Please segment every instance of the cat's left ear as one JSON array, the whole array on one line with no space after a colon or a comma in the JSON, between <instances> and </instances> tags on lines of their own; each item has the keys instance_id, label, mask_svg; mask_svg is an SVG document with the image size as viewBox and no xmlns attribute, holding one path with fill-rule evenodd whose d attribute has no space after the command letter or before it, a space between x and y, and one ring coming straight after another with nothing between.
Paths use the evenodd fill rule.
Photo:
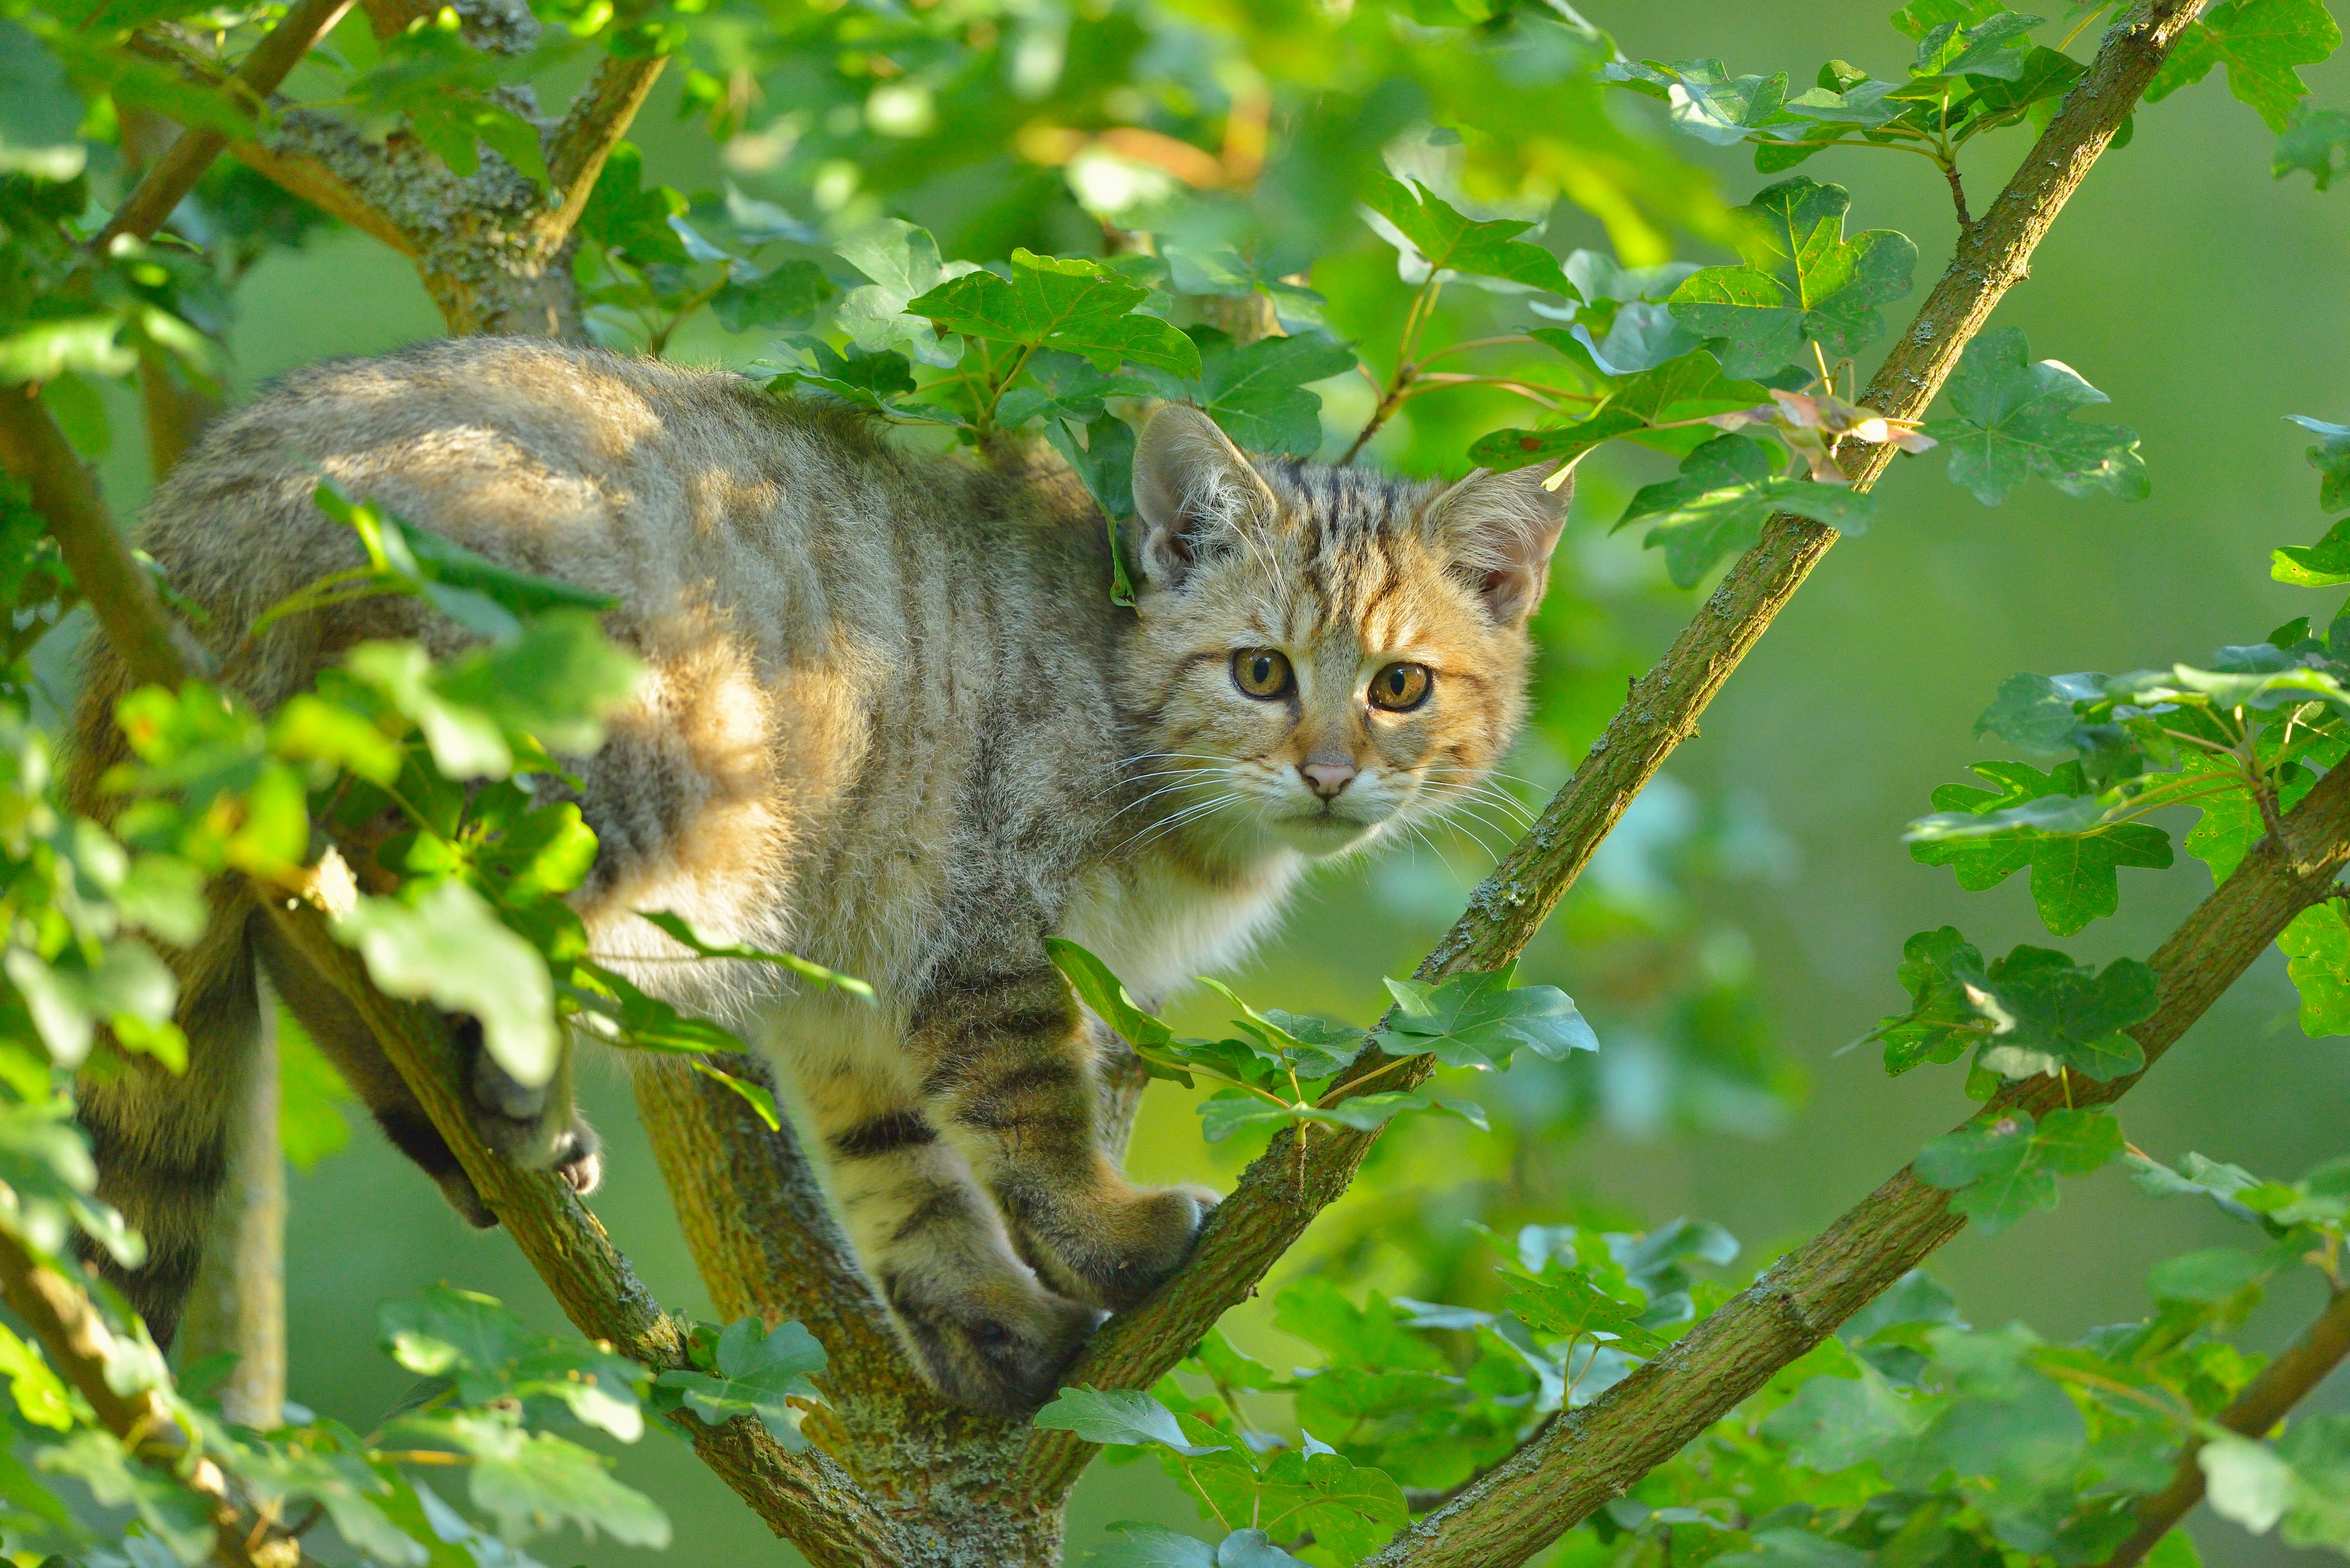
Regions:
<instances>
[{"instance_id":1,"label":"cat's left ear","mask_svg":"<svg viewBox=\"0 0 2350 1568\"><path fill-rule=\"evenodd\" d=\"M1524 620L1538 605L1546 587L1549 565L1571 502L1575 476L1570 472L1555 490L1545 487L1546 469L1537 466L1503 472L1476 470L1439 495L1425 514L1431 530L1452 551L1459 573L1473 584L1492 619L1503 625Z\"/></svg>"}]
</instances>

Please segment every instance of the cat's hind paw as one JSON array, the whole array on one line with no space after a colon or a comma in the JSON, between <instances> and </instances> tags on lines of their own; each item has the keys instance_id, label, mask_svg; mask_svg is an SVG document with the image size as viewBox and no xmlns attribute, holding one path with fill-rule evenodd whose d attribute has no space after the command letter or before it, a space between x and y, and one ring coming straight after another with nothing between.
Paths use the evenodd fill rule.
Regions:
<instances>
[{"instance_id":1,"label":"cat's hind paw","mask_svg":"<svg viewBox=\"0 0 2350 1568\"><path fill-rule=\"evenodd\" d=\"M1003 1206L1026 1255L1055 1289L1107 1311L1122 1311L1138 1303L1176 1272L1190 1257L1200 1230L1220 1199L1211 1189L1186 1185L1159 1189L1115 1188L1103 1196L1075 1201L1061 1194L1040 1201L1017 1193L1007 1196Z\"/></svg>"}]
</instances>

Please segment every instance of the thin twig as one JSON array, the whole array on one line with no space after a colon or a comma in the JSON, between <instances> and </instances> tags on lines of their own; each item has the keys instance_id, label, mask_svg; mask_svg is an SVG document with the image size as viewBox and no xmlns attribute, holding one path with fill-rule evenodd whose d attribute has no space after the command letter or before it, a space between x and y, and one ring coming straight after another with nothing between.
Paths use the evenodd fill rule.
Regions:
<instances>
[{"instance_id":1,"label":"thin twig","mask_svg":"<svg viewBox=\"0 0 2350 1568\"><path fill-rule=\"evenodd\" d=\"M117 239L127 235L145 240L159 229L227 145L228 137L213 128L185 129L146 174L90 244L90 249L104 254ZM354 0L300 0L220 86L220 93L241 113L255 115L294 67L347 12Z\"/></svg>"}]
</instances>

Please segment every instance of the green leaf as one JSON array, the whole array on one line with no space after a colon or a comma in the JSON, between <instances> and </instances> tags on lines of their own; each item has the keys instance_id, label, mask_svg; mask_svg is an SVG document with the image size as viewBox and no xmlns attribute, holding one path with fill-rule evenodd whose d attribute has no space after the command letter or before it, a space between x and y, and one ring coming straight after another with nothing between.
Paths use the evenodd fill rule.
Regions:
<instances>
[{"instance_id":1,"label":"green leaf","mask_svg":"<svg viewBox=\"0 0 2350 1568\"><path fill-rule=\"evenodd\" d=\"M792 953L769 951L737 943L712 943L699 936L683 918L672 912L638 910L639 916L702 958L751 961L780 966L822 988L837 989L864 1002L869 1006L879 1005L873 989L867 981L832 971Z\"/></svg>"},{"instance_id":2,"label":"green leaf","mask_svg":"<svg viewBox=\"0 0 2350 1568\"><path fill-rule=\"evenodd\" d=\"M2139 1069L2144 1064L2143 1049L2124 1031L2153 1016L2158 1005L2158 983L2153 970L2137 960L2116 959L2099 973L2054 950L2021 945L1968 982L1970 1003L1992 1024L1981 1064L2010 1078L2070 1070L2101 1082Z\"/></svg>"},{"instance_id":3,"label":"green leaf","mask_svg":"<svg viewBox=\"0 0 2350 1568\"><path fill-rule=\"evenodd\" d=\"M75 1424L72 1407L66 1388L36 1347L0 1324L0 1373L9 1379L14 1404L25 1421L59 1432L69 1432Z\"/></svg>"},{"instance_id":4,"label":"green leaf","mask_svg":"<svg viewBox=\"0 0 2350 1568\"><path fill-rule=\"evenodd\" d=\"M760 366L781 372L767 385L776 390L785 382L807 386L858 407L898 418L951 424L961 423L960 417L934 404L902 401L917 389L907 355L892 350L868 352L852 343L845 354L818 338L795 344L807 356L799 365Z\"/></svg>"},{"instance_id":5,"label":"green leaf","mask_svg":"<svg viewBox=\"0 0 2350 1568\"><path fill-rule=\"evenodd\" d=\"M1171 236L1161 239L1160 254L1169 265L1170 284L1179 294L1237 298L1260 292L1273 303L1278 322L1285 331L1295 333L1323 327L1326 298L1313 289L1291 279L1309 272L1310 257L1287 251L1252 256L1229 241L1200 244Z\"/></svg>"},{"instance_id":6,"label":"green leaf","mask_svg":"<svg viewBox=\"0 0 2350 1568\"><path fill-rule=\"evenodd\" d=\"M2287 1545L2303 1548L2324 1546L2339 1552L2350 1540L2350 1417L2333 1413L2304 1415L2294 1420L2274 1444L2278 1454L2291 1467L2296 1481L2288 1495L2282 1534Z\"/></svg>"},{"instance_id":7,"label":"green leaf","mask_svg":"<svg viewBox=\"0 0 2350 1568\"><path fill-rule=\"evenodd\" d=\"M1755 382L1729 379L1711 352L1695 349L1616 383L1589 419L1550 430L1503 430L1489 433L1471 445L1470 459L1483 467L1503 471L1544 463L1571 465L1607 440L1653 433L1768 402L1768 389ZM1557 328L1537 328L1531 336L1567 353L1568 342Z\"/></svg>"},{"instance_id":8,"label":"green leaf","mask_svg":"<svg viewBox=\"0 0 2350 1568\"><path fill-rule=\"evenodd\" d=\"M1846 190L1799 176L1766 189L1744 208L1740 248L1745 265L1704 268L1681 283L1669 302L1674 318L1703 337L1722 339L1721 368L1734 378L1767 375L1797 359L1805 342L1816 342L1830 356L1853 355L1881 334L1884 326L1877 307L1909 293L1918 252L1908 237L1889 230L1866 231L1846 242L1842 230L1850 198Z\"/></svg>"},{"instance_id":9,"label":"green leaf","mask_svg":"<svg viewBox=\"0 0 2350 1568\"><path fill-rule=\"evenodd\" d=\"M1263 1530L1250 1529L1232 1532L1218 1546L1215 1558L1216 1568L1307 1568L1304 1562L1276 1546ZM1382 1536L1374 1535L1370 1547L1353 1544L1361 1539L1360 1532L1350 1530L1342 1522L1331 1533L1329 1539L1347 1541L1347 1552L1373 1550ZM1343 1501L1334 1499L1326 1508ZM1357 1511L1353 1518L1368 1517ZM1392 1533L1393 1527L1387 1527L1384 1533Z\"/></svg>"},{"instance_id":10,"label":"green leaf","mask_svg":"<svg viewBox=\"0 0 2350 1568\"><path fill-rule=\"evenodd\" d=\"M2321 472L2320 504L2327 514L2350 509L2350 426L2334 424L2303 415L2290 415L2285 417L2323 438L2319 442L2306 449L2307 461Z\"/></svg>"},{"instance_id":11,"label":"green leaf","mask_svg":"<svg viewBox=\"0 0 2350 1568\"><path fill-rule=\"evenodd\" d=\"M377 1321L387 1350L400 1365L423 1376L450 1379L463 1404L481 1407L504 1397L552 1399L566 1406L576 1418L630 1443L642 1434L643 1424L636 1388L647 1375L630 1361L579 1343L537 1334L493 1298L442 1285L380 1305Z\"/></svg>"},{"instance_id":12,"label":"green leaf","mask_svg":"<svg viewBox=\"0 0 2350 1568\"><path fill-rule=\"evenodd\" d=\"M2078 766L2068 763L2047 774L2020 762L1975 763L1972 772L2008 787L2002 794L1950 784L1936 791L1933 803L1944 810L1912 823L1906 835L1913 860L1927 866L1950 865L1964 889L1976 892L1997 885L2017 871L2029 868L2033 901L2045 926L2054 935L2072 935L2095 919L2111 915L2118 908L2118 869L2124 867L2163 868L2173 863L2166 832L2145 823L2105 824L2106 807L2101 798L2071 794L2081 784Z\"/></svg>"},{"instance_id":13,"label":"green leaf","mask_svg":"<svg viewBox=\"0 0 2350 1568\"><path fill-rule=\"evenodd\" d=\"M1762 1435L1788 1446L1792 1460L1807 1468L1831 1475L1869 1459L1889 1446L1915 1437L1925 1426L1929 1413L1895 1390L1869 1363L1859 1361L1856 1379L1828 1376L1813 1376L1803 1383L1794 1398L1763 1418Z\"/></svg>"},{"instance_id":14,"label":"green leaf","mask_svg":"<svg viewBox=\"0 0 2350 1568\"><path fill-rule=\"evenodd\" d=\"M1376 174L1366 188L1363 201L1409 244L1419 261L1438 273L1451 272L1501 279L1569 298L1578 297L1555 256L1544 247L1515 238L1535 226L1527 221L1471 221L1416 180L1410 185Z\"/></svg>"},{"instance_id":15,"label":"green leaf","mask_svg":"<svg viewBox=\"0 0 2350 1568\"><path fill-rule=\"evenodd\" d=\"M2312 173L2315 189L2323 192L2344 166L2335 160L2337 151L2350 153L2350 114L2337 109L2317 109L2304 104L2296 106L2280 136L2272 162L2272 177L2281 180L2297 170Z\"/></svg>"},{"instance_id":16,"label":"green leaf","mask_svg":"<svg viewBox=\"0 0 2350 1568\"><path fill-rule=\"evenodd\" d=\"M1939 23L1920 37L1908 73L1913 80L1965 76L2012 81L2022 74L2029 29L2043 18L2000 9L1978 23L1969 26L1954 20Z\"/></svg>"},{"instance_id":17,"label":"green leaf","mask_svg":"<svg viewBox=\"0 0 2350 1568\"><path fill-rule=\"evenodd\" d=\"M689 210L685 197L667 186L643 186L641 152L634 144L624 140L614 145L577 223L579 234L595 244L620 249L639 265L657 264L684 265L690 259L668 220Z\"/></svg>"},{"instance_id":18,"label":"green leaf","mask_svg":"<svg viewBox=\"0 0 2350 1568\"><path fill-rule=\"evenodd\" d=\"M2278 547L2272 551L2272 579L2297 587L2324 587L2350 583L2350 517L2336 522L2314 545ZM2344 442L2344 481L2350 481L2350 441ZM2328 508L2349 503L2339 497L2328 497ZM2324 483L2329 489L2338 482L2330 475ZM2323 449L2311 448L2313 454Z\"/></svg>"},{"instance_id":19,"label":"green leaf","mask_svg":"<svg viewBox=\"0 0 2350 1568\"><path fill-rule=\"evenodd\" d=\"M1707 441L1681 462L1679 478L1647 485L1638 492L1616 525L1618 530L1644 521L1651 524L1644 544L1665 551L1669 575L1677 587L1692 588L1720 562L1753 545L1770 516L1784 512L1852 534L1864 533L1876 507L1874 496L1840 486L1775 473L1769 447L1747 438L1728 433Z\"/></svg>"},{"instance_id":20,"label":"green leaf","mask_svg":"<svg viewBox=\"0 0 2350 1568\"><path fill-rule=\"evenodd\" d=\"M803 258L783 261L764 274L743 277L730 275L729 281L710 299L711 308L722 326L730 333L762 327L800 328L811 324L818 308L836 291L818 264Z\"/></svg>"},{"instance_id":21,"label":"green leaf","mask_svg":"<svg viewBox=\"0 0 2350 1568\"><path fill-rule=\"evenodd\" d=\"M2230 94L2256 110L2272 131L2284 132L2296 105L2308 90L2294 67L2323 63L2341 43L2341 34L2323 0L2220 0L2184 31L2143 95L2149 103L2203 79L2217 64L2227 64Z\"/></svg>"},{"instance_id":22,"label":"green leaf","mask_svg":"<svg viewBox=\"0 0 2350 1568\"><path fill-rule=\"evenodd\" d=\"M1970 980L1982 973L1982 956L1954 927L1913 935L1905 943L1897 978L1911 994L1913 1005L1908 1013L1885 1017L1864 1039L1883 1042L1887 1073L1896 1076L1925 1063L1950 1063L1989 1036L1995 1023L1973 1006Z\"/></svg>"},{"instance_id":23,"label":"green leaf","mask_svg":"<svg viewBox=\"0 0 2350 1568\"><path fill-rule=\"evenodd\" d=\"M440 1420L408 1423L473 1456L468 1491L473 1503L496 1518L500 1533L512 1542L569 1522L591 1539L600 1531L625 1544L665 1548L672 1533L666 1516L651 1500L611 1478L609 1459L552 1434L525 1432L510 1415L466 1412Z\"/></svg>"},{"instance_id":24,"label":"green leaf","mask_svg":"<svg viewBox=\"0 0 2350 1568\"><path fill-rule=\"evenodd\" d=\"M1358 1466L1327 1449L1314 1452L1284 1451L1264 1467L1258 1501L1258 1522L1265 1529L1236 1548L1230 1538L1219 1551L1218 1568L1277 1568L1284 1559L1272 1551L1264 1536L1276 1532L1284 1540L1310 1530L1317 1545L1326 1548L1344 1563L1371 1554L1409 1521L1405 1495L1393 1479L1378 1469Z\"/></svg>"},{"instance_id":25,"label":"green leaf","mask_svg":"<svg viewBox=\"0 0 2350 1568\"><path fill-rule=\"evenodd\" d=\"M395 1486L373 1470L358 1453L334 1450L328 1443L307 1442L240 1449L228 1458L228 1464L259 1501L271 1505L277 1518L297 1518L306 1503L318 1503L345 1542L375 1562L407 1568L427 1568L433 1559L423 1543L402 1528L378 1499L390 1499Z\"/></svg>"},{"instance_id":26,"label":"green leaf","mask_svg":"<svg viewBox=\"0 0 2350 1568\"><path fill-rule=\"evenodd\" d=\"M1466 971L1434 983L1408 979L1384 981L1397 1002L1392 1022L1374 1037L1374 1043L1392 1055L1432 1054L1444 1065L1501 1071L1522 1045L1550 1061L1564 1061L1574 1050L1596 1051L1596 1038L1565 992L1551 986L1513 986L1514 965L1499 971Z\"/></svg>"},{"instance_id":27,"label":"green leaf","mask_svg":"<svg viewBox=\"0 0 2350 1568\"><path fill-rule=\"evenodd\" d=\"M2299 1023L2304 1034L2313 1039L2350 1034L2350 922L2345 922L2341 901L2330 899L2301 912L2280 935L2277 945L2288 957L2288 974L2300 994Z\"/></svg>"},{"instance_id":28,"label":"green leaf","mask_svg":"<svg viewBox=\"0 0 2350 1568\"><path fill-rule=\"evenodd\" d=\"M1085 425L1082 441L1065 421L1055 421L1045 426L1047 439L1069 463L1104 514L1113 570L1110 595L1112 604L1130 607L1137 601L1118 539L1118 523L1135 514L1132 483L1136 441L1131 428L1116 416L1106 412Z\"/></svg>"},{"instance_id":29,"label":"green leaf","mask_svg":"<svg viewBox=\"0 0 2350 1568\"><path fill-rule=\"evenodd\" d=\"M1081 1001L1122 1038L1139 1050L1168 1045L1175 1039L1170 1026L1141 1009L1102 961L1072 940L1050 935L1045 939L1048 955Z\"/></svg>"},{"instance_id":30,"label":"green leaf","mask_svg":"<svg viewBox=\"0 0 2350 1568\"><path fill-rule=\"evenodd\" d=\"M2070 416L2078 409L2111 400L2068 367L2050 359L2030 364L2023 330L2010 327L1987 330L1969 344L1946 391L1956 416L1927 422L1922 431L1950 448L1950 477L1988 505L1997 505L2029 477L2042 477L2071 497L2102 492L2124 500L2144 499L2150 488L2134 430L2076 421Z\"/></svg>"},{"instance_id":31,"label":"green leaf","mask_svg":"<svg viewBox=\"0 0 2350 1568\"><path fill-rule=\"evenodd\" d=\"M117 341L125 323L114 315L95 315L44 320L0 337L0 387L50 381L71 371L109 378L124 375L138 363L137 350Z\"/></svg>"},{"instance_id":32,"label":"green leaf","mask_svg":"<svg viewBox=\"0 0 2350 1568\"><path fill-rule=\"evenodd\" d=\"M740 1415L756 1418L786 1451L800 1452L807 1446L800 1429L806 1412L787 1402L794 1398L821 1402L823 1397L811 1378L827 1366L826 1351L796 1320L781 1323L770 1333L756 1317L745 1317L727 1326L717 1339L714 1374L680 1368L662 1373L656 1381L660 1387L675 1391L697 1417L715 1426Z\"/></svg>"},{"instance_id":33,"label":"green leaf","mask_svg":"<svg viewBox=\"0 0 2350 1568\"><path fill-rule=\"evenodd\" d=\"M951 369L959 363L965 348L959 337L940 336L929 322L905 312L910 301L936 288L941 282L977 273L977 264L967 262L942 263L935 240L928 231L899 219L885 219L840 241L836 247L840 255L873 281L847 294L835 313L835 321L858 348L872 354L893 352L936 368Z\"/></svg>"},{"instance_id":34,"label":"green leaf","mask_svg":"<svg viewBox=\"0 0 2350 1568\"><path fill-rule=\"evenodd\" d=\"M1669 71L1679 91L1672 94L1669 117L1675 129L1717 146L1733 145L1746 139L1777 113L1786 96L1787 75L1731 77L1719 59L1674 61Z\"/></svg>"},{"instance_id":35,"label":"green leaf","mask_svg":"<svg viewBox=\"0 0 2350 1568\"><path fill-rule=\"evenodd\" d=\"M1032 348L1051 348L1083 354L1105 370L1124 360L1196 380L1201 373L1201 358L1192 341L1163 319L1132 313L1150 291L1125 281L1102 264L1080 259L1055 259L1015 248L1009 279L977 271L946 282L906 303L906 313L929 318L945 329Z\"/></svg>"},{"instance_id":36,"label":"green leaf","mask_svg":"<svg viewBox=\"0 0 2350 1568\"><path fill-rule=\"evenodd\" d=\"M1242 447L1256 452L1309 456L1322 444L1321 398L1305 386L1354 369L1357 362L1354 353L1319 332L1265 337L1243 347L1214 327L1193 327L1189 334L1199 349L1202 369L1195 380L1167 379L1164 395L1201 408Z\"/></svg>"},{"instance_id":37,"label":"green leaf","mask_svg":"<svg viewBox=\"0 0 2350 1568\"><path fill-rule=\"evenodd\" d=\"M1149 1394L1138 1390L1098 1390L1079 1386L1065 1388L1034 1417L1034 1425L1042 1429L1067 1430L1090 1442L1107 1445L1159 1445L1188 1459L1228 1450L1222 1446L1201 1446L1189 1441L1175 1415Z\"/></svg>"},{"instance_id":38,"label":"green leaf","mask_svg":"<svg viewBox=\"0 0 2350 1568\"><path fill-rule=\"evenodd\" d=\"M1950 1210L1971 1220L1987 1234L1996 1234L2030 1212L2056 1207L2056 1176L2087 1174L2121 1157L2124 1142L2118 1124L2105 1108L2054 1110L2038 1123L2022 1109L1987 1114L1968 1127L1928 1142L1912 1167L1919 1180L1954 1193Z\"/></svg>"},{"instance_id":39,"label":"green leaf","mask_svg":"<svg viewBox=\"0 0 2350 1568\"><path fill-rule=\"evenodd\" d=\"M2080 678L2066 677L2054 680L2031 672L2014 674L2002 683L1993 702L1975 722L1975 735L1994 734L2033 754L2051 755L2075 749L2075 732L2081 725L2074 706L2083 689Z\"/></svg>"},{"instance_id":40,"label":"green leaf","mask_svg":"<svg viewBox=\"0 0 2350 1568\"><path fill-rule=\"evenodd\" d=\"M170 1023L179 988L172 971L142 941L126 939L105 943L94 966L79 950L69 949L53 964L29 947L9 945L0 966L16 987L51 1060L67 1068L78 1066L88 1055L99 1023L111 1024L122 1044L147 1045L175 1072L185 1069L186 1041Z\"/></svg>"},{"instance_id":41,"label":"green leaf","mask_svg":"<svg viewBox=\"0 0 2350 1568\"><path fill-rule=\"evenodd\" d=\"M449 1012L471 1013L483 1024L484 1044L494 1061L520 1084L533 1087L549 1082L558 1060L559 1038L554 1021L552 985L543 958L528 941L504 925L479 894L461 880L449 877L432 886L410 907L395 900L360 895L350 910L332 923L337 940L359 951L376 985L390 996L428 1001Z\"/></svg>"},{"instance_id":42,"label":"green leaf","mask_svg":"<svg viewBox=\"0 0 2350 1568\"><path fill-rule=\"evenodd\" d=\"M1663 1350L1665 1342L1639 1324L1648 1303L1637 1289L1629 1301L1607 1292L1587 1272L1554 1259L1536 1274L1507 1274L1510 1291L1504 1308L1536 1333L1562 1338L1586 1336L1607 1341L1632 1355L1651 1356Z\"/></svg>"},{"instance_id":43,"label":"green leaf","mask_svg":"<svg viewBox=\"0 0 2350 1568\"><path fill-rule=\"evenodd\" d=\"M2214 1512L2256 1533L2264 1533L2276 1525L2293 1497L2296 1481L2292 1467L2267 1445L2223 1431L2208 1438L2195 1455L2204 1475L2207 1499Z\"/></svg>"},{"instance_id":44,"label":"green leaf","mask_svg":"<svg viewBox=\"0 0 2350 1568\"><path fill-rule=\"evenodd\" d=\"M133 1458L109 1430L85 1428L60 1443L38 1449L33 1456L36 1466L46 1473L68 1475L81 1481L103 1508L133 1508L141 1525L183 1563L192 1564L209 1559L218 1538L208 1501L163 1469Z\"/></svg>"},{"instance_id":45,"label":"green leaf","mask_svg":"<svg viewBox=\"0 0 2350 1568\"><path fill-rule=\"evenodd\" d=\"M1131 1521L1114 1521L1106 1527L1121 1537L1093 1547L1084 1560L1083 1568L1220 1568L1217 1549L1193 1537L1154 1524Z\"/></svg>"}]
</instances>

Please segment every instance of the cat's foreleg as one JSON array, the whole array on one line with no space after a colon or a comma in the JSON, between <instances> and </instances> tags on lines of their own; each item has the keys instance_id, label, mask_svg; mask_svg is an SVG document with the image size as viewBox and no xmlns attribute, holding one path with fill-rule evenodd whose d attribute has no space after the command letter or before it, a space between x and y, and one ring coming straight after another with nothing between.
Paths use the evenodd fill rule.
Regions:
<instances>
[{"instance_id":1,"label":"cat's foreleg","mask_svg":"<svg viewBox=\"0 0 2350 1568\"><path fill-rule=\"evenodd\" d=\"M277 992L348 1085L368 1106L389 1138L436 1181L453 1208L472 1224L484 1228L497 1223L431 1119L366 1023L341 993L265 919L252 922L256 944ZM452 1021L463 1053L476 1131L493 1150L525 1168L555 1168L577 1192L592 1193L601 1179L600 1140L574 1106L571 1089L573 1051L566 1047L555 1077L546 1085L526 1088L503 1071L484 1047L479 1023L463 1015Z\"/></svg>"},{"instance_id":2,"label":"cat's foreleg","mask_svg":"<svg viewBox=\"0 0 2350 1568\"><path fill-rule=\"evenodd\" d=\"M830 1159L834 1189L853 1241L917 1363L945 1396L971 1407L1010 1416L1026 1415L1057 1392L1057 1376L1089 1335L1100 1314L1046 1289L1017 1254L999 1214L959 1151L941 1137L900 1065L896 1040L863 1039L872 1024L843 1011L837 1028L814 1032L825 1044L795 1044L788 1057Z\"/></svg>"},{"instance_id":3,"label":"cat's foreleg","mask_svg":"<svg viewBox=\"0 0 2350 1568\"><path fill-rule=\"evenodd\" d=\"M1002 1209L1029 1260L1054 1287L1104 1309L1134 1305L1182 1264L1215 1195L1201 1188L1147 1189L1131 1184L1103 1148L1097 1051L1060 977L1038 944L1032 965L940 971L912 1021L908 1043L922 1070L922 1091Z\"/></svg>"}]
</instances>

